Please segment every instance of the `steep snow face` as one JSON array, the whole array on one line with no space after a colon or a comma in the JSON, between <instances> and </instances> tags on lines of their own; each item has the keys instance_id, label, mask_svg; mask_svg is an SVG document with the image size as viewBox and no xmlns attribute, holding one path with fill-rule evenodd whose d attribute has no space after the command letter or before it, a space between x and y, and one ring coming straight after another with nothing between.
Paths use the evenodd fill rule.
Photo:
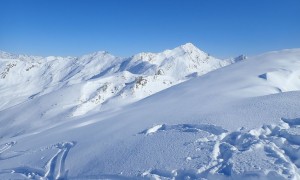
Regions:
<instances>
[{"instance_id":1,"label":"steep snow face","mask_svg":"<svg viewBox=\"0 0 300 180\"><path fill-rule=\"evenodd\" d=\"M31 99L36 98L41 98L50 94L59 94L67 89L72 96L67 98L61 97L54 104L63 104L71 109L70 116L78 116L94 110L105 110L134 102L179 83L232 63L226 60L220 60L210 56L189 43L171 50L167 50L161 53L141 53L129 58L124 58L116 57L104 51L101 51L79 57L41 57L21 55L15 55L3 52L0 53L0 97L2 101L0 105L0 110L4 110L8 108L23 102L32 103Z\"/></svg>"},{"instance_id":2,"label":"steep snow face","mask_svg":"<svg viewBox=\"0 0 300 180\"><path fill-rule=\"evenodd\" d=\"M109 92L115 89L113 85L103 83L109 81L117 84L117 79L129 79L137 75L129 71L118 72L114 75L121 76L116 79L109 75L79 83L72 84L0 112L0 179L20 179L24 178L39 179L61 179L65 178L76 179L192 179L254 179L300 179L300 158L299 154L300 142L300 105L299 78L297 74L300 67L300 49L291 49L263 54L217 70L166 89L135 103L130 104L119 109L110 108L105 111L73 117L70 115L75 112L79 114L90 106L80 102L80 106L70 105L78 103L74 97L78 97L84 102L89 103L86 99L101 99L95 91L99 91L102 98L104 91ZM118 98L131 94L126 89L137 88L149 83L151 76L144 76L120 87ZM170 76L157 76L157 78L165 78Z\"/></svg>"}]
</instances>

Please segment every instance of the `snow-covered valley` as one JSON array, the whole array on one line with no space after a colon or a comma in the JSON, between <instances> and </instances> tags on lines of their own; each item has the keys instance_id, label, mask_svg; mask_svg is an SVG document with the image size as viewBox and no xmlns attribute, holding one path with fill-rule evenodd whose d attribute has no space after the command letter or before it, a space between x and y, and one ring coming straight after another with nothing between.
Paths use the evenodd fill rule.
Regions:
<instances>
[{"instance_id":1,"label":"snow-covered valley","mask_svg":"<svg viewBox=\"0 0 300 180\"><path fill-rule=\"evenodd\" d=\"M190 43L159 53L141 53L128 58L116 57L106 52L98 52L80 57L40 57L0 53L0 179L177 179L265 179L300 179L300 173L300 49L289 49L270 52L248 58L242 56L235 58L223 60L211 56Z\"/></svg>"}]
</instances>

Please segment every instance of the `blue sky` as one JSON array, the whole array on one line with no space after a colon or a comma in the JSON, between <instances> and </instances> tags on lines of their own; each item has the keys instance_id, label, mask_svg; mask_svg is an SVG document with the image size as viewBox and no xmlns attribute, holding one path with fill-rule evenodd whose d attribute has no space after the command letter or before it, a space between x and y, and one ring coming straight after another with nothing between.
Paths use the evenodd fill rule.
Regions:
<instances>
[{"instance_id":1,"label":"blue sky","mask_svg":"<svg viewBox=\"0 0 300 180\"><path fill-rule=\"evenodd\" d=\"M201 49L217 57L225 58L241 54L253 55L267 51L300 47L300 0L171 0L40 0L1 0L0 21L0 49L8 52L47 56L48 55L76 56L100 50L106 50L113 54L125 57L143 51L158 52L166 49L170 49L187 42L191 42Z\"/></svg>"}]
</instances>

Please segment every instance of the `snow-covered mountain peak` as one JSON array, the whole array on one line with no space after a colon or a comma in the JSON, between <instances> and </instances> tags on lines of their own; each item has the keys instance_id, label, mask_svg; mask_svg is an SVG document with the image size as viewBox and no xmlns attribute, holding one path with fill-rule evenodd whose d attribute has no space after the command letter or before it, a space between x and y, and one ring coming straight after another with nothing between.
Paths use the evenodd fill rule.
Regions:
<instances>
[{"instance_id":1,"label":"snow-covered mountain peak","mask_svg":"<svg viewBox=\"0 0 300 180\"><path fill-rule=\"evenodd\" d=\"M195 45L189 42L187 43L186 43L180 46L183 48L190 49L198 49Z\"/></svg>"},{"instance_id":2,"label":"snow-covered mountain peak","mask_svg":"<svg viewBox=\"0 0 300 180\"><path fill-rule=\"evenodd\" d=\"M183 45L182 45L170 50L165 50L165 51L161 53L165 58L172 59L177 59L180 61L188 61L186 60L193 61L204 60L209 59L209 54L201 50L191 43L187 43Z\"/></svg>"},{"instance_id":3,"label":"snow-covered mountain peak","mask_svg":"<svg viewBox=\"0 0 300 180\"><path fill-rule=\"evenodd\" d=\"M14 54L3 51L0 50L0 58L3 59L13 59L17 56L15 55Z\"/></svg>"},{"instance_id":4,"label":"snow-covered mountain peak","mask_svg":"<svg viewBox=\"0 0 300 180\"><path fill-rule=\"evenodd\" d=\"M35 61L45 58L40 56L36 56L21 54L15 54L3 51L0 50L0 59L16 60L16 59L24 61Z\"/></svg>"},{"instance_id":5,"label":"snow-covered mountain peak","mask_svg":"<svg viewBox=\"0 0 300 180\"><path fill-rule=\"evenodd\" d=\"M199 52L205 53L202 51L193 44L191 43L187 43L180 46L180 48L181 48L185 51L191 53L196 52L200 53Z\"/></svg>"},{"instance_id":6,"label":"snow-covered mountain peak","mask_svg":"<svg viewBox=\"0 0 300 180\"><path fill-rule=\"evenodd\" d=\"M186 80L187 77L193 77L204 74L215 69L219 68L232 63L234 61L227 61L218 59L213 57L202 51L195 46L191 43L187 43L178 47L158 53L145 53L145 52L137 54L128 59L125 69L134 74L141 74L145 75L162 74L160 72L164 72L164 75L169 76L177 80Z\"/></svg>"},{"instance_id":7,"label":"snow-covered mountain peak","mask_svg":"<svg viewBox=\"0 0 300 180\"><path fill-rule=\"evenodd\" d=\"M188 43L184 44L173 49L172 51L177 53L175 54L186 54L195 55L199 57L206 58L208 55L209 57L208 53L205 52L201 50L193 44L191 43Z\"/></svg>"},{"instance_id":8,"label":"snow-covered mountain peak","mask_svg":"<svg viewBox=\"0 0 300 180\"><path fill-rule=\"evenodd\" d=\"M139 53L133 56L132 57L133 60L138 61L136 60L141 60L151 62L151 61L154 62L158 60L156 59L169 58L173 58L187 54L193 54L204 57L208 56L208 54L204 52L199 49L194 45L191 43L188 43L181 45L172 49L165 50L161 52L157 53L145 52Z\"/></svg>"}]
</instances>

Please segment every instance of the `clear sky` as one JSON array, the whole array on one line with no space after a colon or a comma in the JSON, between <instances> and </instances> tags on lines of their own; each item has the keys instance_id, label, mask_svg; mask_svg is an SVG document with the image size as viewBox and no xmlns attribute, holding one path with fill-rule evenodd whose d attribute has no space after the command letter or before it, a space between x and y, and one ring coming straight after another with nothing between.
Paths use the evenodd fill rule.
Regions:
<instances>
[{"instance_id":1,"label":"clear sky","mask_svg":"<svg viewBox=\"0 0 300 180\"><path fill-rule=\"evenodd\" d=\"M60 55L64 56L69 55L76 56L100 50L105 50L115 55L125 57L143 51L158 52L166 49L170 49L187 42L191 42L201 49L217 57L223 58L243 54L252 55L272 50L300 47L300 0L0 0L0 49L8 52L37 55Z\"/></svg>"}]
</instances>

